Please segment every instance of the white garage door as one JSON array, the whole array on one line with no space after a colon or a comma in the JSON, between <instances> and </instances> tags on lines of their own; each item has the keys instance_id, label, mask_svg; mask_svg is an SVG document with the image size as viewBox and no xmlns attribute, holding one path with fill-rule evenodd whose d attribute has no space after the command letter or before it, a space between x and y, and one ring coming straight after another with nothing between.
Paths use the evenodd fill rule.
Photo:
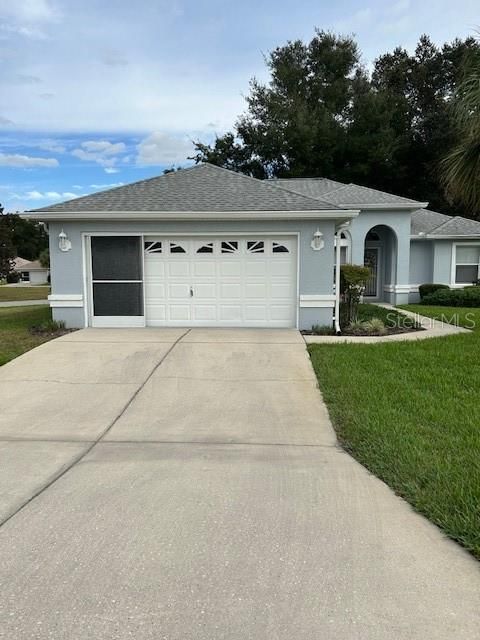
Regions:
<instances>
[{"instance_id":1,"label":"white garage door","mask_svg":"<svg viewBox=\"0 0 480 640\"><path fill-rule=\"evenodd\" d=\"M294 327L296 323L297 242L295 237L209 237L185 238L146 236L144 244L144 268L146 324L150 326L182 325L208 326Z\"/></svg>"}]
</instances>

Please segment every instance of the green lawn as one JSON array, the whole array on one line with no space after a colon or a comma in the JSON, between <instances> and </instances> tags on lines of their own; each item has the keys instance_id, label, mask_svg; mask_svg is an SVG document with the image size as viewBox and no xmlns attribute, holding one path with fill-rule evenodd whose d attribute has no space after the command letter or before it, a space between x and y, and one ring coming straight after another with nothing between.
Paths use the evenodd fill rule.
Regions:
<instances>
[{"instance_id":1,"label":"green lawn","mask_svg":"<svg viewBox=\"0 0 480 640\"><path fill-rule=\"evenodd\" d=\"M24 307L14 307L0 308L0 366L25 352L49 340L49 336L30 335L29 328L34 325L37 325L51 318L51 312L49 307L45 306L29 306Z\"/></svg>"},{"instance_id":2,"label":"green lawn","mask_svg":"<svg viewBox=\"0 0 480 640\"><path fill-rule=\"evenodd\" d=\"M426 307L411 305L405 308L433 317L458 313L461 324L476 318L476 330L471 334L414 342L381 343L373 345L350 344L310 345L309 349L318 380L339 438L345 449L431 520L440 526L446 534L458 541L480 558L480 309Z\"/></svg>"},{"instance_id":3,"label":"green lawn","mask_svg":"<svg viewBox=\"0 0 480 640\"><path fill-rule=\"evenodd\" d=\"M18 287L0 286L0 302L5 301L39 300L46 299L50 292L50 286L38 286Z\"/></svg>"}]
</instances>

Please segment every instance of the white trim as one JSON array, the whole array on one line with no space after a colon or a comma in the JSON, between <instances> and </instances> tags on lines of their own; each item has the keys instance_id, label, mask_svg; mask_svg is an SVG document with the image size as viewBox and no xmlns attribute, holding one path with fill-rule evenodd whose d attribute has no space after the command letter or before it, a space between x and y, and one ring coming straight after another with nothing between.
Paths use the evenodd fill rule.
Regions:
<instances>
[{"instance_id":1,"label":"white trim","mask_svg":"<svg viewBox=\"0 0 480 640\"><path fill-rule=\"evenodd\" d=\"M336 296L333 294L327 294L303 295L303 294L299 296L299 307L304 308L334 308L335 306Z\"/></svg>"},{"instance_id":2,"label":"white trim","mask_svg":"<svg viewBox=\"0 0 480 640\"><path fill-rule=\"evenodd\" d=\"M145 327L145 316L97 316L92 319L92 326L98 328L140 328Z\"/></svg>"},{"instance_id":3,"label":"white trim","mask_svg":"<svg viewBox=\"0 0 480 640\"><path fill-rule=\"evenodd\" d=\"M410 287L409 292L412 293L418 293L419 291L419 284L411 284Z\"/></svg>"},{"instance_id":4,"label":"white trim","mask_svg":"<svg viewBox=\"0 0 480 640\"><path fill-rule=\"evenodd\" d=\"M338 207L341 207L365 210L411 210L415 211L427 207L429 203L427 202L419 202L414 204L400 203L367 204L355 203L339 203Z\"/></svg>"},{"instance_id":5,"label":"white trim","mask_svg":"<svg viewBox=\"0 0 480 640\"><path fill-rule=\"evenodd\" d=\"M388 284L383 287L384 292L395 293L409 293L411 289L411 285L392 284Z\"/></svg>"},{"instance_id":6,"label":"white trim","mask_svg":"<svg viewBox=\"0 0 480 640\"><path fill-rule=\"evenodd\" d=\"M470 246L480 246L480 241L468 241L466 242L462 242L452 243L451 260L451 265L450 286L453 288L462 288L466 286L471 286L473 282L461 283L456 283L456 270L457 264L456 260L457 246L461 247ZM480 265L477 271L480 275Z\"/></svg>"},{"instance_id":7,"label":"white trim","mask_svg":"<svg viewBox=\"0 0 480 640\"><path fill-rule=\"evenodd\" d=\"M349 219L359 216L360 210L355 209L331 209L326 210L298 211L247 211L240 212L236 211L222 212L203 211L159 212L141 212L132 211L127 213L105 212L66 212L62 213L40 212L22 214L21 218L45 221L77 221L94 220L113 221L124 220L133 221L156 220L170 220L177 222L185 220L283 220L289 221L295 219Z\"/></svg>"},{"instance_id":8,"label":"white trim","mask_svg":"<svg viewBox=\"0 0 480 640\"><path fill-rule=\"evenodd\" d=\"M50 294L48 297L50 307L61 308L59 307L68 308L80 308L84 306L83 302L84 298L82 294Z\"/></svg>"}]
</instances>

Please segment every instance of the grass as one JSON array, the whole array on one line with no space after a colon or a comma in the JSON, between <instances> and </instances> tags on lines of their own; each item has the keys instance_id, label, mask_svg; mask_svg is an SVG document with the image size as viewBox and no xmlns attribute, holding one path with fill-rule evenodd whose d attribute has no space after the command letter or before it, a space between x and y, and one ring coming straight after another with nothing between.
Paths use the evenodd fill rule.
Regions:
<instances>
[{"instance_id":1,"label":"grass","mask_svg":"<svg viewBox=\"0 0 480 640\"><path fill-rule=\"evenodd\" d=\"M476 330L472 333L422 341L387 343L371 345L338 344L334 345L310 345L309 350L319 383L340 441L350 453L450 536L480 558L480 405L478 387L480 376L480 309L453 309L412 305L405 308L433 317L456 312L462 324L466 324L473 314L477 321Z\"/></svg>"},{"instance_id":2,"label":"grass","mask_svg":"<svg viewBox=\"0 0 480 640\"><path fill-rule=\"evenodd\" d=\"M0 366L25 352L49 340L52 336L38 335L32 335L29 330L32 325L38 325L51 319L51 310L46 306L31 306L29 307L14 307L0 308Z\"/></svg>"},{"instance_id":3,"label":"grass","mask_svg":"<svg viewBox=\"0 0 480 640\"><path fill-rule=\"evenodd\" d=\"M428 306L417 304L412 304L399 307L425 316L474 330L480 330L480 308L445 307L433 306Z\"/></svg>"},{"instance_id":4,"label":"grass","mask_svg":"<svg viewBox=\"0 0 480 640\"><path fill-rule=\"evenodd\" d=\"M18 287L0 286L0 302L5 301L41 300L46 299L50 291L50 286L38 286Z\"/></svg>"}]
</instances>

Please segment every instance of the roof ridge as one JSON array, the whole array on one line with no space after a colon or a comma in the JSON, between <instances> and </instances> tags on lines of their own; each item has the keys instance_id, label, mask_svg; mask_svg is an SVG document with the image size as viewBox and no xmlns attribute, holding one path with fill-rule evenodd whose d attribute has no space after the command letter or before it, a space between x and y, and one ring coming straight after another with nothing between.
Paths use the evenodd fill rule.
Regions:
<instances>
[{"instance_id":1,"label":"roof ridge","mask_svg":"<svg viewBox=\"0 0 480 640\"><path fill-rule=\"evenodd\" d=\"M467 220L468 219L461 217L463 216L448 216L449 219L434 227L428 232L428 234L432 233L436 231L449 224L455 220L460 218L463 219ZM449 215L447 214L440 214L443 215ZM434 212L437 213L439 212Z\"/></svg>"},{"instance_id":2,"label":"roof ridge","mask_svg":"<svg viewBox=\"0 0 480 640\"><path fill-rule=\"evenodd\" d=\"M256 178L252 176L210 163L202 163L204 166L213 167L229 173L267 186L269 190L279 188L290 193L292 193L296 196L310 203L322 202L327 205L332 206L336 209L339 209L339 207L312 197L301 194L285 187L279 186L281 185L275 186L272 184L273 180L271 179L262 179Z\"/></svg>"},{"instance_id":3,"label":"roof ridge","mask_svg":"<svg viewBox=\"0 0 480 640\"><path fill-rule=\"evenodd\" d=\"M286 187L279 185L272 188L276 189L280 189L296 195L311 202L317 202L321 203L330 207L334 210L341 210L341 208L334 204L324 200L317 198L306 196ZM271 187L274 185L268 185Z\"/></svg>"}]
</instances>

